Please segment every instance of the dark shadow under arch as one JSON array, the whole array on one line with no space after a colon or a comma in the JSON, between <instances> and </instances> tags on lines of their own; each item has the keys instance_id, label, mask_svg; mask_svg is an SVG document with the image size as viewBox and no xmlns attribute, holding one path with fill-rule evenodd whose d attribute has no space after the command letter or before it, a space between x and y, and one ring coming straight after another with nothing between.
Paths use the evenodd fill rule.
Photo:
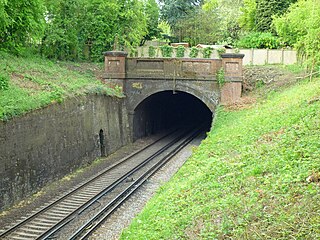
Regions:
<instances>
[{"instance_id":1,"label":"dark shadow under arch","mask_svg":"<svg viewBox=\"0 0 320 240\"><path fill-rule=\"evenodd\" d=\"M161 131L173 128L205 123L210 128L213 116L213 112L208 108L206 104L196 97L188 93L180 91L177 91L175 95L173 91L162 91L151 95L143 100L134 110L133 123L133 135L134 139L157 133Z\"/></svg>"}]
</instances>

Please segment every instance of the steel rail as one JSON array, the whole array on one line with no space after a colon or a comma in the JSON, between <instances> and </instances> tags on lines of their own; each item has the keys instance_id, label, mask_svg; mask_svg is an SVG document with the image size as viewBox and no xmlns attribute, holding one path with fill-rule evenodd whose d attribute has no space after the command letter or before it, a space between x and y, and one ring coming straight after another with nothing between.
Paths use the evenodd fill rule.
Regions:
<instances>
[{"instance_id":1,"label":"steel rail","mask_svg":"<svg viewBox=\"0 0 320 240\"><path fill-rule=\"evenodd\" d=\"M38 237L37 239L48 239L57 232L65 225L65 221L69 222L73 219L70 220L69 218L75 215L76 211L78 216L79 215L85 210L91 206L98 200L111 191L115 188L131 175L135 172L139 170L156 157L165 151L172 146L178 141L182 139L186 133L187 132L184 132L181 134L173 140L171 141L159 150L147 158L135 167L133 168L117 179L110 185L103 190L88 201L81 206L76 210L71 213L53 226Z\"/></svg>"},{"instance_id":2,"label":"steel rail","mask_svg":"<svg viewBox=\"0 0 320 240\"><path fill-rule=\"evenodd\" d=\"M170 135L171 135L178 131L178 129L176 129L166 134L155 141L140 149L123 158L118 162L112 165L106 169L91 178L87 181L79 185L74 189L65 194L47 205L39 210L8 229L1 233L0 234L0 238L6 237L7 236L12 233L19 228L46 211L64 200L69 197L76 192L82 189L99 178L104 175L108 172L129 160L133 157L154 145Z\"/></svg>"},{"instance_id":3,"label":"steel rail","mask_svg":"<svg viewBox=\"0 0 320 240\"><path fill-rule=\"evenodd\" d=\"M175 156L182 149L187 145L197 136L204 130L200 128L195 131L181 143L176 147L172 150L164 157L158 162L155 164L123 191L119 194L88 221L77 230L72 236L67 239L71 240L80 240L87 239L101 224L103 222L118 208L149 179L153 175Z\"/></svg>"}]
</instances>

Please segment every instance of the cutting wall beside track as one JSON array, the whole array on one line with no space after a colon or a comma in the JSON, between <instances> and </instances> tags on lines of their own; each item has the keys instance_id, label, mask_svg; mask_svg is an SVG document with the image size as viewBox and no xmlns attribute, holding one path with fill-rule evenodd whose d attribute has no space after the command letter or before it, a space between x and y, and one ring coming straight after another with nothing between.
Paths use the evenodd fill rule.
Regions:
<instances>
[{"instance_id":1,"label":"cutting wall beside track","mask_svg":"<svg viewBox=\"0 0 320 240\"><path fill-rule=\"evenodd\" d=\"M0 122L0 210L5 208L33 193L38 190L46 184L71 172L80 166L91 162L96 158L102 155L108 155L127 143L131 140L129 129L126 109L122 100L104 96L91 96L79 98L70 99L61 104L55 104L43 109L29 113L24 116L5 122Z\"/></svg>"}]
</instances>

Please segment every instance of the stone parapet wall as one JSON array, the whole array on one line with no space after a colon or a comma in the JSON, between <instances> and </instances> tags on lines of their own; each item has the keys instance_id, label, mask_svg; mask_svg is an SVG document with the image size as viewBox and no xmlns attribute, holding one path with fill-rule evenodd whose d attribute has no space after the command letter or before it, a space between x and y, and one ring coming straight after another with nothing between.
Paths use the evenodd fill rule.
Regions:
<instances>
[{"instance_id":1,"label":"stone parapet wall","mask_svg":"<svg viewBox=\"0 0 320 240\"><path fill-rule=\"evenodd\" d=\"M216 73L221 67L222 61L219 59L197 59L179 58L181 59L173 58L156 58L152 59L148 58L128 58L126 62L126 77L129 79L137 78L166 79L179 79L202 80L216 80Z\"/></svg>"},{"instance_id":2,"label":"stone parapet wall","mask_svg":"<svg viewBox=\"0 0 320 240\"><path fill-rule=\"evenodd\" d=\"M131 100L127 101L127 105L132 105L133 98L137 102L139 102L152 93L159 91L171 90L173 91L178 90L187 92L196 96L200 99L211 99L205 101L209 109L214 109L213 105L217 105L217 96L220 96L220 104L232 104L239 100L241 96L242 76L242 61L244 54L229 53L221 54L221 58L217 59L172 58L129 58L125 57L125 61L122 60L127 53L121 52L108 52L105 56L105 62L106 66L112 66L115 61L119 63L118 67L111 68L106 67L105 72L105 78L114 83L118 82L119 87L123 87L125 95ZM222 68L224 71L224 80L227 84L223 87L217 88L218 83L217 78L217 74ZM122 72L125 68L125 76L121 75L117 75L118 71ZM229 96L224 97L225 93ZM134 81L129 84L128 81ZM134 109L130 109L132 112Z\"/></svg>"},{"instance_id":3,"label":"stone parapet wall","mask_svg":"<svg viewBox=\"0 0 320 240\"><path fill-rule=\"evenodd\" d=\"M104 96L87 96L67 100L61 104L55 104L42 109L31 112L21 117L13 119L7 122L0 122L0 209L3 209L24 198L35 192L48 183L64 176L81 166L89 163L101 155L102 151L107 155L115 151L122 146L131 141L126 110L123 100ZM104 147L101 148L99 133L103 129L104 140Z\"/></svg>"}]
</instances>

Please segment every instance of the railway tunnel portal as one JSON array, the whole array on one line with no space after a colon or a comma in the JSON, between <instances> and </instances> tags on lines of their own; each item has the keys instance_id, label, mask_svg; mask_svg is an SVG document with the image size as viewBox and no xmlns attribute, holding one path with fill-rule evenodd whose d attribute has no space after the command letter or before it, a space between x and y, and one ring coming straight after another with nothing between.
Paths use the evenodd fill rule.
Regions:
<instances>
[{"instance_id":1,"label":"railway tunnel portal","mask_svg":"<svg viewBox=\"0 0 320 240\"><path fill-rule=\"evenodd\" d=\"M222 54L220 59L165 58L128 58L126 52L112 51L105 53L105 81L114 85L121 87L126 97L125 103L129 114L129 125L132 136L132 140L148 135L156 133L162 130L177 126L206 123L207 127L210 128L217 104L231 104L237 101L241 97L242 77L242 62L243 54Z\"/></svg>"}]
</instances>

